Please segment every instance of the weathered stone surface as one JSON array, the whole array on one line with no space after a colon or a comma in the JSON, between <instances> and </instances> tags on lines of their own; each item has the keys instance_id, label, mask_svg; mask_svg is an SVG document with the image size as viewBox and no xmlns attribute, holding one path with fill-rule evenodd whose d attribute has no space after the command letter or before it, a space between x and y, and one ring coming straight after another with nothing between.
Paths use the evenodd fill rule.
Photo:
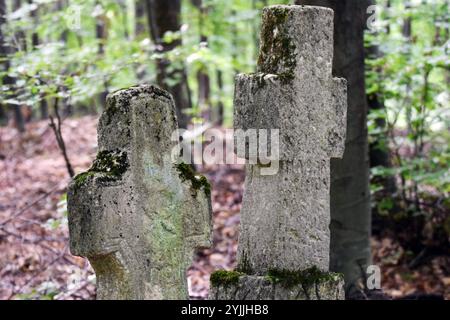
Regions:
<instances>
[{"instance_id":1,"label":"weathered stone surface","mask_svg":"<svg viewBox=\"0 0 450 320\"><path fill-rule=\"evenodd\" d=\"M89 258L97 276L97 298L102 299L184 299L188 298L185 272L190 263L196 248L210 245L211 216L210 191L206 179L193 174L187 165L173 163L170 155L175 142L171 141L171 136L177 125L173 100L168 93L154 86L142 85L115 92L108 96L106 109L100 119L98 129L99 152L91 168L75 177L69 186L68 199L70 246L72 254Z\"/></svg>"},{"instance_id":2,"label":"weathered stone surface","mask_svg":"<svg viewBox=\"0 0 450 320\"><path fill-rule=\"evenodd\" d=\"M241 212L241 226L238 251L238 270L244 273L237 278L225 276L226 283L211 281L211 299L344 299L342 277L329 273L330 217L330 158L342 157L345 143L346 101L346 80L332 77L333 42L333 11L322 7L294 6L277 5L265 8L263 12L260 53L257 74L240 75L236 77L234 127L243 130L254 129L279 130L279 171L273 175L268 175L264 165L251 163L246 166L245 190ZM288 274L299 281L292 283L270 282L272 273L279 274ZM238 156L254 160L259 154L257 149L244 150L237 148ZM277 150L277 141L269 141L268 150ZM310 281L303 277L313 269L312 276L321 276ZM234 135L237 141L242 131ZM218 274L213 274L212 279L216 279Z\"/></svg>"},{"instance_id":3,"label":"weathered stone surface","mask_svg":"<svg viewBox=\"0 0 450 320\"><path fill-rule=\"evenodd\" d=\"M219 300L341 300L345 298L343 287L343 281L342 277L336 276L332 279L320 281L307 285L298 284L291 286L287 286L282 283L275 283L266 276L243 275L239 277L238 281L234 283L220 284L212 286L208 299Z\"/></svg>"},{"instance_id":4,"label":"weathered stone surface","mask_svg":"<svg viewBox=\"0 0 450 320\"><path fill-rule=\"evenodd\" d=\"M333 38L333 11L327 8L304 6L278 6L263 8L260 56L258 63L258 72L254 74L241 74L236 77L234 103L235 107L234 122L235 129L280 129L280 160L292 160L296 159L342 157L345 144L346 116L347 100L346 95L347 89L345 79L332 78ZM290 63L284 62L283 56L291 57ZM237 154L242 157L250 157L245 154Z\"/></svg>"},{"instance_id":5,"label":"weathered stone surface","mask_svg":"<svg viewBox=\"0 0 450 320\"><path fill-rule=\"evenodd\" d=\"M329 194L324 190L329 184L329 161L322 159L304 159L306 160L281 161L278 175L260 175L261 167L254 165L248 165L246 169L245 194L241 211L241 225L239 241L238 258L239 268L251 273L262 275L273 269L301 270L316 266L325 271L328 270L329 260Z\"/></svg>"},{"instance_id":6,"label":"weathered stone surface","mask_svg":"<svg viewBox=\"0 0 450 320\"><path fill-rule=\"evenodd\" d=\"M302 6L273 6L263 9L260 55L257 74L236 76L234 129L280 129L280 167L277 175L261 175L261 165L247 165L245 191L241 213L241 228L238 253L239 268L247 270L252 274L263 275L271 268L291 270L301 270L315 266L324 271L329 269L330 216L329 203L330 169L330 157L342 157L345 142L346 96L346 80L332 78L333 38L333 11L327 8ZM244 153L238 156L252 156Z\"/></svg>"}]
</instances>

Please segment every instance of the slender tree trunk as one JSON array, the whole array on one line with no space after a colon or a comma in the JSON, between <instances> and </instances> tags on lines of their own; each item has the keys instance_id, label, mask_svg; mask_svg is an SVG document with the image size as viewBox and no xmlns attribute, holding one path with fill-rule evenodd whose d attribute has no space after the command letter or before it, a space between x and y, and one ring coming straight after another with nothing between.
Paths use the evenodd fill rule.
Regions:
<instances>
[{"instance_id":1,"label":"slender tree trunk","mask_svg":"<svg viewBox=\"0 0 450 320\"><path fill-rule=\"evenodd\" d=\"M220 93L219 96L217 107L217 120L216 124L219 125L223 125L224 119L224 105L222 100L223 92L223 74L221 70L217 70L217 86Z\"/></svg>"},{"instance_id":2,"label":"slender tree trunk","mask_svg":"<svg viewBox=\"0 0 450 320\"><path fill-rule=\"evenodd\" d=\"M389 12L390 12L392 5L391 0L387 0L386 4L386 8L388 11ZM391 28L390 24L387 24L386 29L387 34L390 34L391 30Z\"/></svg>"},{"instance_id":3,"label":"slender tree trunk","mask_svg":"<svg viewBox=\"0 0 450 320\"><path fill-rule=\"evenodd\" d=\"M369 151L370 167L372 168L380 166L387 168L392 167L391 158L390 158L388 141L387 134L378 134L376 141L370 143L369 147ZM382 97L380 97L378 93L373 93L367 95L368 106L370 111L382 110L386 108L385 107ZM394 176L387 177L382 177L376 182L383 186L383 191L389 194L392 194L396 192L396 185ZM384 118L378 118L376 121L376 125L378 129L382 130L386 130L386 122ZM378 50L375 47L374 50Z\"/></svg>"},{"instance_id":4,"label":"slender tree trunk","mask_svg":"<svg viewBox=\"0 0 450 320\"><path fill-rule=\"evenodd\" d=\"M139 39L148 34L146 20L145 0L135 0L135 23L134 38ZM145 78L147 74L148 70L140 65L135 63L135 70L137 79L141 80Z\"/></svg>"},{"instance_id":5,"label":"slender tree trunk","mask_svg":"<svg viewBox=\"0 0 450 320\"><path fill-rule=\"evenodd\" d=\"M443 42L444 43L450 39L450 30L449 23L446 23L444 28L445 30L443 40L442 38ZM447 83L450 83L450 71L447 67L446 72L446 76ZM445 4L446 12L450 11L449 10L450 5L450 1L448 0L446 0ZM447 19L448 20L444 15L443 20Z\"/></svg>"},{"instance_id":6,"label":"slender tree trunk","mask_svg":"<svg viewBox=\"0 0 450 320\"><path fill-rule=\"evenodd\" d=\"M70 101L70 98L65 98L60 101L57 103L61 103L61 107L63 116L66 117L72 115L74 112L74 108ZM65 0L57 0L56 3L56 8L55 6L56 11L61 11L65 9L70 3L69 1L69 3ZM69 32L69 28L64 28L61 32L59 36L59 40L65 44L67 43L68 36ZM63 91L67 90L67 88L63 86L59 89ZM81 37L78 37L79 42ZM80 46L81 48L81 43Z\"/></svg>"},{"instance_id":7,"label":"slender tree trunk","mask_svg":"<svg viewBox=\"0 0 450 320\"><path fill-rule=\"evenodd\" d=\"M412 19L409 15L403 20L402 33L402 34L405 39L405 41L409 46L412 42ZM411 127L412 111L411 100L409 96L410 95L411 87L410 79L409 78L407 85L406 84L408 94L407 101L405 104L406 106L406 119L408 127L408 134L412 132L413 130L412 125ZM406 3L405 6L405 10L407 14L409 14L410 7L410 3Z\"/></svg>"},{"instance_id":8,"label":"slender tree trunk","mask_svg":"<svg viewBox=\"0 0 450 320\"><path fill-rule=\"evenodd\" d=\"M146 32L145 15L145 2L142 0L136 0L135 3L135 37L138 37Z\"/></svg>"},{"instance_id":9,"label":"slender tree trunk","mask_svg":"<svg viewBox=\"0 0 450 320\"><path fill-rule=\"evenodd\" d=\"M365 278L366 267L370 262L370 246L371 218L369 184L369 170L367 124L367 103L365 89L364 54L364 43L363 39L366 22L366 10L370 2L366 0L297 0L296 4L309 5L318 5L332 8L335 12L334 53L333 72L335 76L346 78L348 82L348 106L347 135L345 153L343 159L331 159L331 241L330 270L343 273L345 278L347 295L351 295L363 289L360 284Z\"/></svg>"},{"instance_id":10,"label":"slender tree trunk","mask_svg":"<svg viewBox=\"0 0 450 320\"><path fill-rule=\"evenodd\" d=\"M43 119L43 120L48 118L48 104L46 99L45 96L42 96L41 98L40 105L40 109L41 119Z\"/></svg>"},{"instance_id":11,"label":"slender tree trunk","mask_svg":"<svg viewBox=\"0 0 450 320\"><path fill-rule=\"evenodd\" d=\"M19 29L15 34L15 38L17 51L26 51L27 49L27 41L25 32L21 29ZM22 1L20 0L14 0L13 5L13 11L17 11L18 10L22 7Z\"/></svg>"},{"instance_id":12,"label":"slender tree trunk","mask_svg":"<svg viewBox=\"0 0 450 320\"><path fill-rule=\"evenodd\" d=\"M128 5L125 0L125 2L119 1L119 6L121 7L122 15L123 13L122 20L124 31L123 36L124 34L124 39L129 40L130 40L130 36L128 20Z\"/></svg>"},{"instance_id":13,"label":"slender tree trunk","mask_svg":"<svg viewBox=\"0 0 450 320\"><path fill-rule=\"evenodd\" d=\"M54 114L49 116L50 123L50 127L51 127L53 131L59 148L65 161L67 170L70 177L72 178L75 174L69 158L67 152L65 142L62 133L62 120L59 113L59 100L57 97L54 101ZM55 122L54 115L56 117L56 121Z\"/></svg>"},{"instance_id":14,"label":"slender tree trunk","mask_svg":"<svg viewBox=\"0 0 450 320\"><path fill-rule=\"evenodd\" d=\"M104 56L105 52L104 44L105 44L107 37L106 19L107 19L105 15L101 15L96 17L96 36L98 43L98 48L97 52L100 59ZM105 80L103 80L103 84L104 90L99 94L98 98L102 107L106 106L106 98L108 94L108 82ZM101 5L101 4L98 0L97 5Z\"/></svg>"},{"instance_id":15,"label":"slender tree trunk","mask_svg":"<svg viewBox=\"0 0 450 320\"><path fill-rule=\"evenodd\" d=\"M383 133L377 135L376 141L369 144L369 151L370 167L372 168L380 166L388 168L392 166L389 150L389 142L388 135ZM378 92L373 92L375 93L368 94L367 97L369 111L385 110L385 107L383 99ZM385 193L394 194L396 190L395 176L391 176L387 177L379 177L375 182L381 184ZM380 58L381 54L377 45L373 45L366 48L366 55L368 58L375 59ZM376 120L376 126L379 130L381 132L386 130L386 121L383 117ZM386 6L388 10L391 6L390 0L387 0ZM389 24L385 32L389 35L390 32Z\"/></svg>"},{"instance_id":16,"label":"slender tree trunk","mask_svg":"<svg viewBox=\"0 0 450 320\"><path fill-rule=\"evenodd\" d=\"M231 42L232 46L231 52L233 68L234 76L236 76L239 72L239 71L236 65L237 65L239 48L239 44L238 37L239 33L238 31L237 24L232 24L231 28L232 36ZM231 13L232 16L236 16L237 12L233 9Z\"/></svg>"},{"instance_id":17,"label":"slender tree trunk","mask_svg":"<svg viewBox=\"0 0 450 320\"><path fill-rule=\"evenodd\" d=\"M15 122L14 122L18 131L22 133L25 132L25 121L21 108L21 106L17 105L10 105L10 106L13 111Z\"/></svg>"},{"instance_id":18,"label":"slender tree trunk","mask_svg":"<svg viewBox=\"0 0 450 320\"><path fill-rule=\"evenodd\" d=\"M67 5L66 1L64 0L57 0L56 5L56 11L60 11L64 10L64 9ZM66 28L63 29L60 35L60 39L63 43L67 43L68 31L68 29Z\"/></svg>"},{"instance_id":19,"label":"slender tree trunk","mask_svg":"<svg viewBox=\"0 0 450 320\"><path fill-rule=\"evenodd\" d=\"M14 49L11 45L7 43L4 32L4 29L6 25L6 15L7 13L6 8L6 4L4 0L0 0L0 62L2 66L2 71L7 71L10 66L8 55L12 53ZM7 104L6 107L12 111L14 115L15 124L19 132L25 132L25 121L19 105ZM14 85L15 79L7 75L5 75L2 80L2 84L9 86ZM15 2L13 3L16 5L19 3Z\"/></svg>"},{"instance_id":20,"label":"slender tree trunk","mask_svg":"<svg viewBox=\"0 0 450 320\"><path fill-rule=\"evenodd\" d=\"M40 43L39 34L35 31L38 25L38 11L37 9L30 11L30 15L33 22L32 43L32 50L34 50ZM48 117L48 105L45 96L41 96L41 99L39 103L40 115L41 119L47 119ZM28 3L31 4L33 3L33 0L28 0Z\"/></svg>"},{"instance_id":21,"label":"slender tree trunk","mask_svg":"<svg viewBox=\"0 0 450 320\"><path fill-rule=\"evenodd\" d=\"M214 116L211 109L210 98L210 79L207 68L205 67L199 70L197 74L198 94L198 104L200 108L206 108L209 115L210 120ZM192 4L195 6L198 11L198 18L200 38L200 45L207 45L208 41L208 37L204 34L204 18L207 13L207 8L205 8L203 4L203 0L191 0Z\"/></svg>"},{"instance_id":22,"label":"slender tree trunk","mask_svg":"<svg viewBox=\"0 0 450 320\"><path fill-rule=\"evenodd\" d=\"M96 38L98 41L98 47L97 51L99 55L103 55L105 51L104 48L104 43L106 36L105 37L106 32L105 29L105 25L103 17L99 16L97 17L96 18Z\"/></svg>"},{"instance_id":23,"label":"slender tree trunk","mask_svg":"<svg viewBox=\"0 0 450 320\"><path fill-rule=\"evenodd\" d=\"M6 58L7 56L8 50L5 38L4 39L3 29L6 23L5 17L6 13L6 5L5 0L0 0L0 72L4 72L9 68L9 64ZM0 105L0 125L7 123L7 109L10 107L7 105ZM6 84L5 81L8 76L4 76L1 80L1 84Z\"/></svg>"},{"instance_id":24,"label":"slender tree trunk","mask_svg":"<svg viewBox=\"0 0 450 320\"><path fill-rule=\"evenodd\" d=\"M408 12L410 9L411 8L409 3L406 3L405 6L405 10L408 15L404 20L403 22L402 33L404 37L408 39L411 37L412 33L412 19Z\"/></svg>"},{"instance_id":25,"label":"slender tree trunk","mask_svg":"<svg viewBox=\"0 0 450 320\"><path fill-rule=\"evenodd\" d=\"M181 44L181 39L167 43L163 41L163 36L167 31L171 31L175 32L180 30L180 22L181 0L146 0L147 13L150 32L153 40L157 47L157 51L162 54L172 50ZM169 91L173 96L176 106L178 122L181 128L186 128L189 121L189 117L184 111L191 108L191 103L186 71L183 65L176 67L171 65L169 69L170 62L166 59L162 58L157 60L156 64L157 74L157 82L160 87ZM176 84L168 84L167 79L176 80Z\"/></svg>"},{"instance_id":26,"label":"slender tree trunk","mask_svg":"<svg viewBox=\"0 0 450 320\"><path fill-rule=\"evenodd\" d=\"M37 9L30 11L30 15L33 23L33 30L31 38L32 38L32 47L33 49L39 45L39 37L37 31L36 33L36 29L38 24L38 11ZM30 4L30 6L33 2L33 0L28 0L28 4Z\"/></svg>"},{"instance_id":27,"label":"slender tree trunk","mask_svg":"<svg viewBox=\"0 0 450 320\"><path fill-rule=\"evenodd\" d=\"M8 120L8 118L7 113L5 109L7 109L2 105L0 105L0 126L6 125Z\"/></svg>"},{"instance_id":28,"label":"slender tree trunk","mask_svg":"<svg viewBox=\"0 0 450 320\"><path fill-rule=\"evenodd\" d=\"M256 18L252 26L254 36L255 50L254 58L257 59L257 58L259 51L260 43L260 39L258 35L258 31L260 28L260 19ZM266 0L252 0L252 10L259 10L267 6L268 6L268 1Z\"/></svg>"}]
</instances>

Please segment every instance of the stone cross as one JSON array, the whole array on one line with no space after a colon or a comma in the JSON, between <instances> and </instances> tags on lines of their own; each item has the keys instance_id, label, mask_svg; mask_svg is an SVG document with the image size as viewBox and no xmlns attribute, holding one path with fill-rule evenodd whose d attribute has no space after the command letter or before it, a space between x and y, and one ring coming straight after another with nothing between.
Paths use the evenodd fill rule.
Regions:
<instances>
[{"instance_id":1,"label":"stone cross","mask_svg":"<svg viewBox=\"0 0 450 320\"><path fill-rule=\"evenodd\" d=\"M241 226L238 251L238 271L244 273L236 283L240 285L240 290L226 290L220 285L221 277L219 273L212 276L212 298L246 299L283 299L320 298L318 294L308 295L303 289L288 291L267 284L267 274L278 275L271 278L281 279L283 274L289 278L304 279L307 275L327 280L335 278L337 284L332 286L332 294L326 297L337 298L342 294L339 277L329 277L330 213L330 159L342 157L345 143L346 117L346 80L332 77L333 39L333 10L321 7L276 5L264 8L262 16L261 44L256 74L238 75L236 79L234 129L279 129L279 171L273 175L262 175L264 166L260 164L247 164L245 190L241 214ZM248 158L252 155L245 151L237 156ZM222 280L228 281L233 275L223 274ZM250 285L259 289L248 290Z\"/></svg>"},{"instance_id":2,"label":"stone cross","mask_svg":"<svg viewBox=\"0 0 450 320\"><path fill-rule=\"evenodd\" d=\"M70 248L74 255L87 257L94 268L97 278L97 298L103 299L188 299L185 271L191 262L195 248L210 246L211 215L210 188L206 179L193 173L190 166L172 161L171 152L178 141L171 141L172 134L178 129L173 99L167 92L151 85L142 85L111 93L107 99L107 106L99 121L98 130L99 153L89 170L76 176L69 186L68 197Z\"/></svg>"}]
</instances>

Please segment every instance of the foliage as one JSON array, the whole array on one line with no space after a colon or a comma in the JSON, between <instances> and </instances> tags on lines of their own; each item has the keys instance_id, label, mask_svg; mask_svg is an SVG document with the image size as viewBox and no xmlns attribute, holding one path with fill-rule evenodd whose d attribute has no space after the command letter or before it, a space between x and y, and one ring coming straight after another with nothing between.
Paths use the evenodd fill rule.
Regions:
<instances>
[{"instance_id":1,"label":"foliage","mask_svg":"<svg viewBox=\"0 0 450 320\"><path fill-rule=\"evenodd\" d=\"M387 1L378 1L384 8L381 16L383 28L376 33L367 35L368 46L377 46L379 50L377 55L368 59L367 92L378 96L385 108L371 111L368 124L371 141L388 141L384 144L378 144L378 148L391 151L392 167L387 168L377 167L372 170L372 176L395 176L399 181L398 186L399 194L404 202L413 202L415 210L419 210L422 193L432 190L438 191L447 196L450 191L450 175L448 169L450 158L450 136L449 132L450 118L449 92L450 66L448 34L449 26L448 1L415 1L408 4L412 7L404 8L408 3L401 1L390 1L392 7L387 7ZM410 36L405 28L409 22L412 26ZM387 125L380 126L380 120ZM376 185L373 190L379 190Z\"/></svg>"},{"instance_id":2,"label":"foliage","mask_svg":"<svg viewBox=\"0 0 450 320\"><path fill-rule=\"evenodd\" d=\"M15 85L2 87L3 94L0 102L18 106L25 105L37 110L41 100L45 99L51 103L56 96L62 98L77 111L100 112L104 102L100 98L102 93L144 82L155 82L155 60L165 57L170 62L169 69L183 63L188 68L188 83L194 93L199 91L196 75L199 70L208 73L211 83L211 105L215 106L220 102L224 105L226 118L231 122L234 75L238 72L254 71L257 52L257 37L259 26L259 11L265 4L286 3L290 1L204 0L200 11L188 0L182 2L182 25L179 31L165 33L163 40L168 43L181 38L184 44L164 53L158 52L147 29L145 33L138 32L137 23L147 25L146 17L137 18L135 9L138 1L128 0L117 1L107 0L72 0L69 5L61 5L62 1L52 0L35 0L30 4L24 2L18 10L12 11L12 1L7 1L9 10L6 26L3 27L8 45L13 49L7 58L11 65L9 70L0 74L0 78L9 75L15 79ZM201 111L195 94L191 94L194 104L192 113L199 116ZM36 47L32 45L33 34L37 36L40 42ZM174 84L182 79L166 78L167 84ZM224 74L223 84L219 85L218 71ZM200 42L201 36L205 36L208 42ZM104 29L100 36L98 28Z\"/></svg>"}]
</instances>

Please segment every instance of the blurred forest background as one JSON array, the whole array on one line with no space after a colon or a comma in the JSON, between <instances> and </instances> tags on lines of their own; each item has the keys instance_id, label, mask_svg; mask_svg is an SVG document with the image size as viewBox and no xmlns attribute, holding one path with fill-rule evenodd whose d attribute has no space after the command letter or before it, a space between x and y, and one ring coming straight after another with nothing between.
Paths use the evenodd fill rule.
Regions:
<instances>
[{"instance_id":1,"label":"blurred forest background","mask_svg":"<svg viewBox=\"0 0 450 320\"><path fill-rule=\"evenodd\" d=\"M84 259L71 256L67 247L68 239L65 192L70 177L89 166L96 153L96 121L103 108L107 94L117 89L141 83L154 83L171 91L175 98L180 126L187 127L197 124L228 127L232 126L234 76L238 73L255 71L259 44L260 9L270 4L289 4L291 1L259 0L117 0L0 0L0 299L92 299L95 295L94 278L91 268ZM450 127L449 0L378 0L377 15L371 20L376 29L367 30L365 37L367 102L369 106L368 121L371 167L372 225L372 259L381 268L383 291L394 298L429 296L450 298ZM244 178L242 166L200 166L199 170L206 174L213 185L214 247L199 253L188 272L191 297L203 298L207 295L209 274L214 270L234 268L240 205Z\"/></svg>"}]
</instances>

